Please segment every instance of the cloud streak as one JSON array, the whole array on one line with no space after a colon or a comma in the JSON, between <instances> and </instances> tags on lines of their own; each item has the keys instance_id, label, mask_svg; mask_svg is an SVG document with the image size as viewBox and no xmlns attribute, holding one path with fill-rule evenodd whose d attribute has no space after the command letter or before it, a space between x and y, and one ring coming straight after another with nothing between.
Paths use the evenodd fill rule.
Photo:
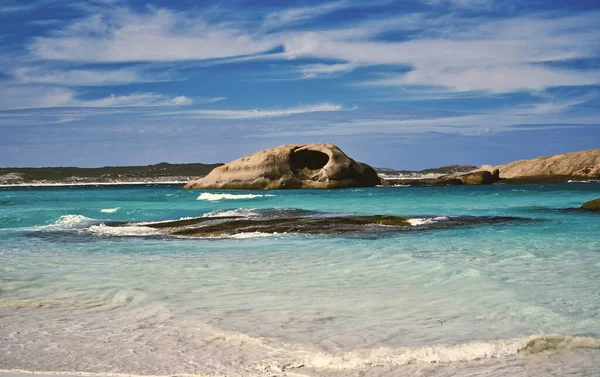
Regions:
<instances>
[{"instance_id":1,"label":"cloud streak","mask_svg":"<svg viewBox=\"0 0 600 377\"><path fill-rule=\"evenodd\" d=\"M259 109L241 110L219 109L204 109L180 111L173 113L167 113L163 112L156 114L160 116L171 115L188 119L204 119L227 120L242 120L266 118L276 118L309 113L324 112L335 112L345 110L342 105L326 103L319 103L319 104L278 109Z\"/></svg>"},{"instance_id":2,"label":"cloud streak","mask_svg":"<svg viewBox=\"0 0 600 377\"><path fill-rule=\"evenodd\" d=\"M68 27L56 32L52 36L36 37L29 47L31 53L36 59L88 62L154 62L214 59L256 54L276 47L277 43L267 38L258 39L241 29L217 25L209 25L204 19L184 13L152 8L144 14L135 13L126 8L119 8L102 14L95 14L74 23Z\"/></svg>"},{"instance_id":3,"label":"cloud streak","mask_svg":"<svg viewBox=\"0 0 600 377\"><path fill-rule=\"evenodd\" d=\"M66 107L152 107L175 106L188 106L193 104L193 100L185 96L176 96L172 97L155 93L136 93L124 95L111 95L106 97L95 99L81 99L79 95L74 91L66 88L57 87L35 86L6 86L0 88L0 110L9 110Z\"/></svg>"}]
</instances>

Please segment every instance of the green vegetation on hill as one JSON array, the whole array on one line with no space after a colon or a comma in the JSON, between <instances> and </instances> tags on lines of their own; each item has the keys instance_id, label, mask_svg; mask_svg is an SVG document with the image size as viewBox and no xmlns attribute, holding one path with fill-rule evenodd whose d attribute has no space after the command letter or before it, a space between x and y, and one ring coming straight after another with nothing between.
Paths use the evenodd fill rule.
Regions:
<instances>
[{"instance_id":1,"label":"green vegetation on hill","mask_svg":"<svg viewBox=\"0 0 600 377\"><path fill-rule=\"evenodd\" d=\"M386 168L374 168L378 173L391 175L408 174L444 174L444 175L453 173L458 172L467 172L472 170L477 169L477 166L465 165L447 165L445 166L415 171L411 170L398 170Z\"/></svg>"},{"instance_id":2,"label":"green vegetation on hill","mask_svg":"<svg viewBox=\"0 0 600 377\"><path fill-rule=\"evenodd\" d=\"M164 162L158 164L145 166L109 166L97 168L57 167L29 168L0 168L0 181L20 181L25 183L35 181L63 182L90 181L92 180L101 182L110 181L131 181L149 179L156 179L164 177L185 177L183 178L205 176L216 167L223 164L204 164L200 163L172 164Z\"/></svg>"}]
</instances>

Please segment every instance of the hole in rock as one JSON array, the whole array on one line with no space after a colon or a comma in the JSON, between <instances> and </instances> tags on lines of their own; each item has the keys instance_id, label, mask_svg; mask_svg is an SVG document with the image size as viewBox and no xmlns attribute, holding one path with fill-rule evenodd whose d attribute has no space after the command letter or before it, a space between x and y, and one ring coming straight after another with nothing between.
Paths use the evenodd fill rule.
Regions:
<instances>
[{"instance_id":1,"label":"hole in rock","mask_svg":"<svg viewBox=\"0 0 600 377\"><path fill-rule=\"evenodd\" d=\"M294 174L304 179L309 179L316 174L328 163L329 159L328 155L322 152L311 150L300 150L292 153L290 157L290 168Z\"/></svg>"}]
</instances>

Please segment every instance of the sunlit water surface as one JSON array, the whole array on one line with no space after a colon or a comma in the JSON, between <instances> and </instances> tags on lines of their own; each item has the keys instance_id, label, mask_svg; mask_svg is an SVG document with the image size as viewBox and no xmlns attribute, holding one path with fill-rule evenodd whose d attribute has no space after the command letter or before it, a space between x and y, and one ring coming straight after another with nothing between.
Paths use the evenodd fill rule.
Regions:
<instances>
[{"instance_id":1,"label":"sunlit water surface","mask_svg":"<svg viewBox=\"0 0 600 377\"><path fill-rule=\"evenodd\" d=\"M506 376L600 376L600 215L569 209L600 196L600 183L572 183L551 185L348 189L335 191L302 190L255 192L229 191L183 191L174 186L0 188L0 370L170 375L181 374L251 376L381 376L386 375L463 376L487 375ZM112 221L140 222L229 214L251 217L287 209L298 209L339 214L389 214L411 217L416 225L424 218L462 216L513 216L521 221L444 229L417 227L411 231L362 237L244 234L235 238L185 239L130 232L101 225Z\"/></svg>"}]
</instances>

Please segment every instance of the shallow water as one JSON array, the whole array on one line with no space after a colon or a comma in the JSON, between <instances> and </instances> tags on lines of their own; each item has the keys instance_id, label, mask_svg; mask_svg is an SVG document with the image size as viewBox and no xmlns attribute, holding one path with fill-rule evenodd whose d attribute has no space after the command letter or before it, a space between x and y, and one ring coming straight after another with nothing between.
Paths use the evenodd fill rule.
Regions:
<instances>
[{"instance_id":1,"label":"shallow water","mask_svg":"<svg viewBox=\"0 0 600 377\"><path fill-rule=\"evenodd\" d=\"M258 192L228 191L183 191L174 186L0 188L0 370L168 375L173 374L349 376L399 375L557 375L600 376L600 215L568 209L600 196L600 183L551 185L348 189L335 191L301 190ZM415 226L412 231L357 237L249 233L230 238L191 239L167 237L148 227L108 227L113 222L150 222L201 216L275 216L282 213L311 214L305 211L334 214L379 214L407 216ZM454 228L429 228L426 223L459 216L517 217L523 220L496 224L483 223Z\"/></svg>"}]
</instances>

